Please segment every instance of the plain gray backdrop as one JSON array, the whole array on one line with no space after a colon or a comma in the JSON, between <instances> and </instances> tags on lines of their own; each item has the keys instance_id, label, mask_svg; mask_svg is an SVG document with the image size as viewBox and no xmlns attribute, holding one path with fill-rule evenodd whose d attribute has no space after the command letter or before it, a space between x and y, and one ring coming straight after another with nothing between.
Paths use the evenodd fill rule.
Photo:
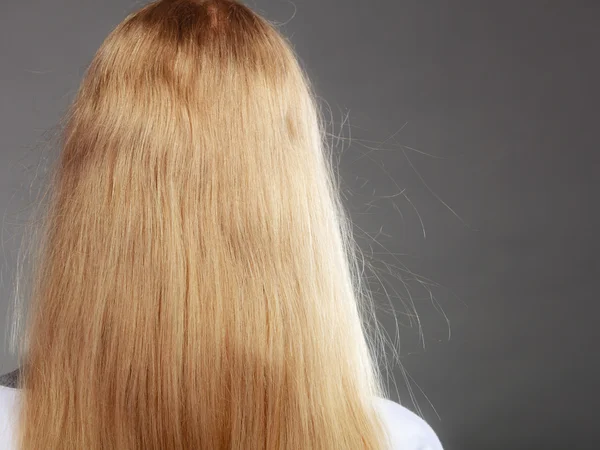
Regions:
<instances>
[{"instance_id":1,"label":"plain gray backdrop","mask_svg":"<svg viewBox=\"0 0 600 450\"><path fill-rule=\"evenodd\" d=\"M272 21L281 22L325 104L331 108L331 130L340 161L344 199L355 223L356 237L373 269L365 271L378 303L382 321L394 340L393 305L400 330L399 350L404 371L396 367L389 381L392 397L423 416L439 435L446 449L571 449L600 448L600 435L597 427L599 308L596 286L600 273L598 254L599 101L600 7L597 1L450 1L253 0L246 3ZM30 185L48 159L47 140L60 119L97 47L116 24L144 2L124 0L1 0L0 7L0 212L3 216L1 314L9 312L23 213L31 207ZM16 358L5 345L1 354L0 373L16 368Z\"/></svg>"}]
</instances>

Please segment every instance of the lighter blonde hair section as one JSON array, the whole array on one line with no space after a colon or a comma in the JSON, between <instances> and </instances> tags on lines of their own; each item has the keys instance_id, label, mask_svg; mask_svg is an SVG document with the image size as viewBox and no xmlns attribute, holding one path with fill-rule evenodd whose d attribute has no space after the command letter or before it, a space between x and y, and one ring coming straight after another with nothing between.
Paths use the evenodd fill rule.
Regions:
<instances>
[{"instance_id":1,"label":"lighter blonde hair section","mask_svg":"<svg viewBox=\"0 0 600 450\"><path fill-rule=\"evenodd\" d=\"M227 0L159 0L127 16L104 41L92 61L65 118L58 156L47 191L47 206L37 233L25 331L19 339L22 398L18 438L19 450L62 449L85 450L246 449L387 449L390 441L373 405L374 398L386 396L377 359L382 356L382 332L376 323L372 298L360 279L357 249L338 191L338 183L317 98L293 50L276 26L238 2Z\"/></svg>"}]
</instances>

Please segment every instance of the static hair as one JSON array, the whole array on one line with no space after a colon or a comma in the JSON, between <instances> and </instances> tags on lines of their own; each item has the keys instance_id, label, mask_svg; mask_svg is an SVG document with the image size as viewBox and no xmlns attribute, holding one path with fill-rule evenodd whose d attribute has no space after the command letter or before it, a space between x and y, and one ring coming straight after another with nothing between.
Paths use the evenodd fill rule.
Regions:
<instances>
[{"instance_id":1,"label":"static hair","mask_svg":"<svg viewBox=\"0 0 600 450\"><path fill-rule=\"evenodd\" d=\"M19 342L22 371L18 443L19 450L312 449L386 449L390 439L374 409L374 398L386 396L377 359L379 329L374 320L372 297L360 279L356 245L342 201L318 99L294 50L273 24L238 2L227 0L163 0L150 3L125 18L108 36L95 55L64 118L59 154L51 173L47 202L36 244L25 330Z\"/></svg>"}]
</instances>

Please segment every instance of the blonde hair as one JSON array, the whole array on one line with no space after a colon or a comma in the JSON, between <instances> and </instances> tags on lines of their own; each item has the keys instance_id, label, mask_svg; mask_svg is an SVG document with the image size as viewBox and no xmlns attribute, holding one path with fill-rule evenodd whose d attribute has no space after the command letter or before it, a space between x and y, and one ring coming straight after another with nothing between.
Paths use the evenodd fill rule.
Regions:
<instances>
[{"instance_id":1,"label":"blonde hair","mask_svg":"<svg viewBox=\"0 0 600 450\"><path fill-rule=\"evenodd\" d=\"M99 48L66 115L60 154L53 173L35 257L29 309L19 357L23 367L19 444L21 450L58 449L384 449L390 443L372 402L385 394L377 359L380 334L369 292L361 283L351 228L338 194L338 186L315 93L290 45L271 23L238 2L227 0L161 0L147 5L121 22Z\"/></svg>"}]
</instances>

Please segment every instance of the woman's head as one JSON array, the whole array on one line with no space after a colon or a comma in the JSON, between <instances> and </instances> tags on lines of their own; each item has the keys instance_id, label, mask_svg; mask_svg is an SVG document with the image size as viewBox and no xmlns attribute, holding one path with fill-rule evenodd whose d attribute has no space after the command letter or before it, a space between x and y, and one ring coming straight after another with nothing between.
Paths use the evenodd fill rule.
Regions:
<instances>
[{"instance_id":1,"label":"woman's head","mask_svg":"<svg viewBox=\"0 0 600 450\"><path fill-rule=\"evenodd\" d=\"M39 246L23 355L25 359L22 448L117 448L121 449L230 448L380 448L383 436L370 405L371 397L382 394L378 371L365 333L369 295L361 288L356 270L350 229L337 193L334 172L323 137L323 123L312 89L289 44L270 23L239 3L227 0L160 0L128 16L105 40L91 63L67 117Z\"/></svg>"}]
</instances>

